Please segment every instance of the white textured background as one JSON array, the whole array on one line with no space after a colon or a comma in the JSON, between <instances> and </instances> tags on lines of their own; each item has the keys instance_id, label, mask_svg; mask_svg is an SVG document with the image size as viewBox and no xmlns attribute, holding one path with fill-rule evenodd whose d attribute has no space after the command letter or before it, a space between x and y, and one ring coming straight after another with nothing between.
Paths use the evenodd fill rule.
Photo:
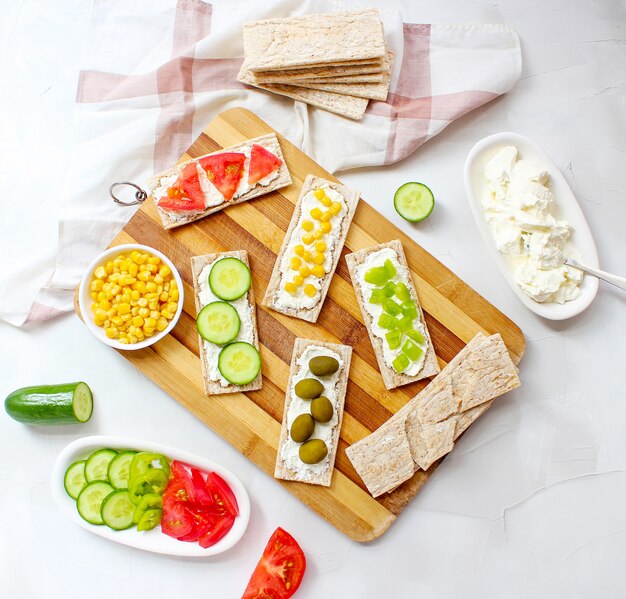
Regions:
<instances>
[{"instance_id":1,"label":"white textured background","mask_svg":"<svg viewBox=\"0 0 626 599\"><path fill-rule=\"evenodd\" d=\"M527 350L521 369L523 387L500 401L471 429L385 536L368 546L353 543L293 498L115 353L97 342L72 315L35 328L19 330L0 324L0 396L23 385L84 379L94 388L97 403L93 420L81 428L34 429L17 424L0 413L0 581L0 596L9 599L177 597L238 598L271 532L280 524L297 538L307 555L308 571L297 597L486 598L626 597L626 294L603 284L593 305L579 317L559 324L545 321L526 310L500 276L479 237L465 199L461 172L467 152L479 138L505 129L522 133L543 146L563 171L578 198L596 238L602 268L626 275L626 8L623 1L558 0L486 2L406 0L405 19L415 22L503 22L517 29L522 42L524 63L522 79L510 94L461 119L411 157L396 166L344 174L343 181L364 191L365 198L521 326L527 336ZM139 437L177 446L222 462L241 477L254 500L251 525L240 545L222 556L200 561L152 555L109 543L66 521L55 508L49 490L49 470L59 450L78 436L98 433ZM18 227L0 218L0 268L20 268L13 240L25 235L41 246L56 236L55 215L68 154L79 47L86 27L89 3L83 0L5 1L0 12L2 82L0 122L0 202L23 202L29 219ZM407 179L426 182L434 191L438 206L428 221L413 228L394 214L391 200L394 190ZM10 174L26 156L38 157L30 181L16 181Z\"/></svg>"}]
</instances>

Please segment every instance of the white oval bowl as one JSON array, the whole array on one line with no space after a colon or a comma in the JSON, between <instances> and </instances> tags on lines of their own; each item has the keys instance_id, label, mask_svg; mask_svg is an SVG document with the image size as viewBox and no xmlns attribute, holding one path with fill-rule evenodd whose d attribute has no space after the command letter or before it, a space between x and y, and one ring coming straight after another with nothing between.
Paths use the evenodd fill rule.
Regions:
<instances>
[{"instance_id":1,"label":"white oval bowl","mask_svg":"<svg viewBox=\"0 0 626 599\"><path fill-rule=\"evenodd\" d=\"M59 508L67 517L90 532L121 544L151 552L175 556L202 557L219 554L231 548L241 539L247 527L250 516L250 501L246 489L238 478L226 468L212 461L184 451L152 442L128 438L108 436L90 436L76 440L63 449L55 461L51 476L51 489L53 497ZM231 488L237 500L240 513L227 535L211 547L203 548L196 542L183 542L162 533L159 526L149 531L137 531L136 527L121 531L112 530L105 525L92 525L81 518L76 507L76 501L67 495L64 486L64 475L69 465L78 460L84 459L99 448L132 449L160 453L172 460L178 460L207 472L215 472L225 480Z\"/></svg>"},{"instance_id":2,"label":"white oval bowl","mask_svg":"<svg viewBox=\"0 0 626 599\"><path fill-rule=\"evenodd\" d=\"M176 268L169 258L154 248L139 244L125 244L110 248L95 258L86 270L80 282L78 295L79 305L83 320L92 334L102 342L116 349L128 351L142 349L152 345L170 333L179 319L182 312L184 301L184 289L181 277ZM106 261L122 253L128 253L134 250L149 253L160 258L171 270L178 286L179 293L178 308L176 313L165 330L134 344L123 344L116 340L107 337L103 328L96 326L91 308L93 301L91 297L89 287L95 268L106 263Z\"/></svg>"},{"instance_id":3,"label":"white oval bowl","mask_svg":"<svg viewBox=\"0 0 626 599\"><path fill-rule=\"evenodd\" d=\"M584 264L598 268L598 256L594 240L584 215L573 193L564 177L547 153L539 146L524 136L510 132L502 132L485 138L476 143L469 153L466 161L464 175L466 191L471 210L479 230L487 246L503 276L523 304L538 315L551 320L562 320L570 318L584 311L591 303L595 297L598 289L598 278L585 275L580 287L581 292L577 299L561 304L554 302L539 303L528 296L516 283L505 257L498 251L493 235L485 218L481 202L481 198L487 183L484 173L485 164L500 150L506 146L514 146L518 148L520 158L527 159L537 164L549 173L551 189L555 197L553 212L558 220L567 220L573 229L569 244L579 250Z\"/></svg>"}]
</instances>

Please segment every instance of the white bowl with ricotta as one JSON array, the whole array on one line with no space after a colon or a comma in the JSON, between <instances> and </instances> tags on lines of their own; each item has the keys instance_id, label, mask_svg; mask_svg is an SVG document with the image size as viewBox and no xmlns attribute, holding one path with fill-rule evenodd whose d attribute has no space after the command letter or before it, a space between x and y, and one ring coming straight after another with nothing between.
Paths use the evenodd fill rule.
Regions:
<instances>
[{"instance_id":1,"label":"white bowl with ricotta","mask_svg":"<svg viewBox=\"0 0 626 599\"><path fill-rule=\"evenodd\" d=\"M538 315L551 320L563 320L579 314L589 306L595 297L598 287L598 279L590 276L584 276L579 286L580 292L575 298L561 303L554 301L536 301L517 284L515 275L509 258L498 250L498 243L502 245L501 238L497 243L486 215L483 199L489 188L490 183L484 172L489 162L505 148L513 146L518 150L517 159L527 161L548 175L546 185L555 197L549 212L559 221L566 221L570 226L571 234L565 245L565 255L571 252L573 257L577 257L576 250L582 263L593 267L598 267L597 251L593 237L583 213L573 193L564 177L552 160L543 149L526 137L512 132L503 132L482 139L471 150L466 161L464 174L467 197L478 228L489 250L502 274L522 303Z\"/></svg>"},{"instance_id":2,"label":"white bowl with ricotta","mask_svg":"<svg viewBox=\"0 0 626 599\"><path fill-rule=\"evenodd\" d=\"M76 524L93 533L107 539L130 547L161 554L189 557L203 557L219 554L229 549L239 541L247 529L250 516L250 499L242 482L228 469L212 461L185 451L148 441L112 436L88 436L74 441L63 449L53 465L50 488L54 499L61 512ZM85 521L78 513L75 500L68 495L64 487L64 476L67 469L73 462L86 458L93 452L101 448L122 449L129 449L159 453L171 460L177 460L198 468L206 472L214 472L224 479L233 492L237 500L239 512L231 529L224 537L213 546L206 548L201 547L198 542L183 542L164 534L159 526L149 531L138 531L135 526L125 530L117 531L109 528L105 525L94 525Z\"/></svg>"},{"instance_id":3,"label":"white bowl with ricotta","mask_svg":"<svg viewBox=\"0 0 626 599\"><path fill-rule=\"evenodd\" d=\"M119 350L136 350L143 349L154 344L171 332L179 319L182 312L184 301L184 287L180 274L170 259L159 251L146 245L136 244L125 244L110 248L95 258L86 270L79 285L78 298L79 306L83 321L92 334L103 343ZM120 254L129 253L135 250L157 257L169 267L177 284L179 292L178 308L174 316L170 321L168 326L162 331L157 333L152 336L134 344L123 344L115 339L111 339L106 336L104 328L97 326L94 321L93 313L91 309L92 300L89 287L94 271L98 266L103 265L109 260L113 259Z\"/></svg>"}]
</instances>

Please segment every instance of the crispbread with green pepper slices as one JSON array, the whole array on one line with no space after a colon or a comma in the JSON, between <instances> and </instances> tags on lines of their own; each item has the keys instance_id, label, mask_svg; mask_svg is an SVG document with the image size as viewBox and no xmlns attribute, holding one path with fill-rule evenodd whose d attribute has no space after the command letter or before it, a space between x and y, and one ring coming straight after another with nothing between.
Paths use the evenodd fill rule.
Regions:
<instances>
[{"instance_id":1,"label":"crispbread with green pepper slices","mask_svg":"<svg viewBox=\"0 0 626 599\"><path fill-rule=\"evenodd\" d=\"M386 388L391 389L432 376L440 372L439 365L414 284L410 275L410 271L401 242L397 239L354 252L346 256L346 261L365 324L378 362L380 371ZM418 373L412 376L396 372L394 368L385 362L383 351L383 341L372 332L372 319L366 308L365 303L369 300L363 296L361 284L356 273L356 268L365 261L368 255L385 248L392 248L396 253L400 264L406 268L409 273L409 290L417 308L419 319L423 326L428 345L422 367Z\"/></svg>"},{"instance_id":2,"label":"crispbread with green pepper slices","mask_svg":"<svg viewBox=\"0 0 626 599\"><path fill-rule=\"evenodd\" d=\"M287 384L281 430L278 446L274 476L282 480L295 481L324 486L330 486L338 447L344 409L345 398L348 383L352 352L352 347L344 345L315 340L296 338L294 344L290 368L289 378ZM297 361L309 346L319 346L330 350L338 354L343 362L342 370L335 386L336 390L336 396L337 422L332 433L332 447L328 447L328 468L323 472L309 478L302 477L288 468L281 456L282 447L288 441L289 429L287 421L289 407L293 398L292 381L298 370Z\"/></svg>"},{"instance_id":3,"label":"crispbread with green pepper slices","mask_svg":"<svg viewBox=\"0 0 626 599\"><path fill-rule=\"evenodd\" d=\"M221 382L209 379L209 367L202 337L198 334L199 344L199 352L201 364L204 388L207 395L251 391L261 389L262 385L262 370L253 382L244 385L230 384L222 387ZM192 257L191 261L195 303L198 314L203 307L200 302L199 295L201 290L198 278L204 268L222 258L231 257L237 258L249 267L248 255L245 250L238 250ZM252 284L247 292L248 305L252 315L254 341L253 345L259 350L259 342L256 315L256 307Z\"/></svg>"}]
</instances>

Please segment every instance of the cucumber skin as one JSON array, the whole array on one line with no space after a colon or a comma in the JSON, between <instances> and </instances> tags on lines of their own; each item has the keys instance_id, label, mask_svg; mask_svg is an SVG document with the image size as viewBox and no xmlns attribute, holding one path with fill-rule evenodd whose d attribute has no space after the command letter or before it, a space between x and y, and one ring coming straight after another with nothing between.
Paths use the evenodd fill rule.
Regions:
<instances>
[{"instance_id":1,"label":"cucumber skin","mask_svg":"<svg viewBox=\"0 0 626 599\"><path fill-rule=\"evenodd\" d=\"M73 398L75 389L81 382L63 384L26 387L14 391L5 398L5 410L10 417L19 422L30 424L44 425L71 424L81 423L74 414L73 407Z\"/></svg>"}]
</instances>

